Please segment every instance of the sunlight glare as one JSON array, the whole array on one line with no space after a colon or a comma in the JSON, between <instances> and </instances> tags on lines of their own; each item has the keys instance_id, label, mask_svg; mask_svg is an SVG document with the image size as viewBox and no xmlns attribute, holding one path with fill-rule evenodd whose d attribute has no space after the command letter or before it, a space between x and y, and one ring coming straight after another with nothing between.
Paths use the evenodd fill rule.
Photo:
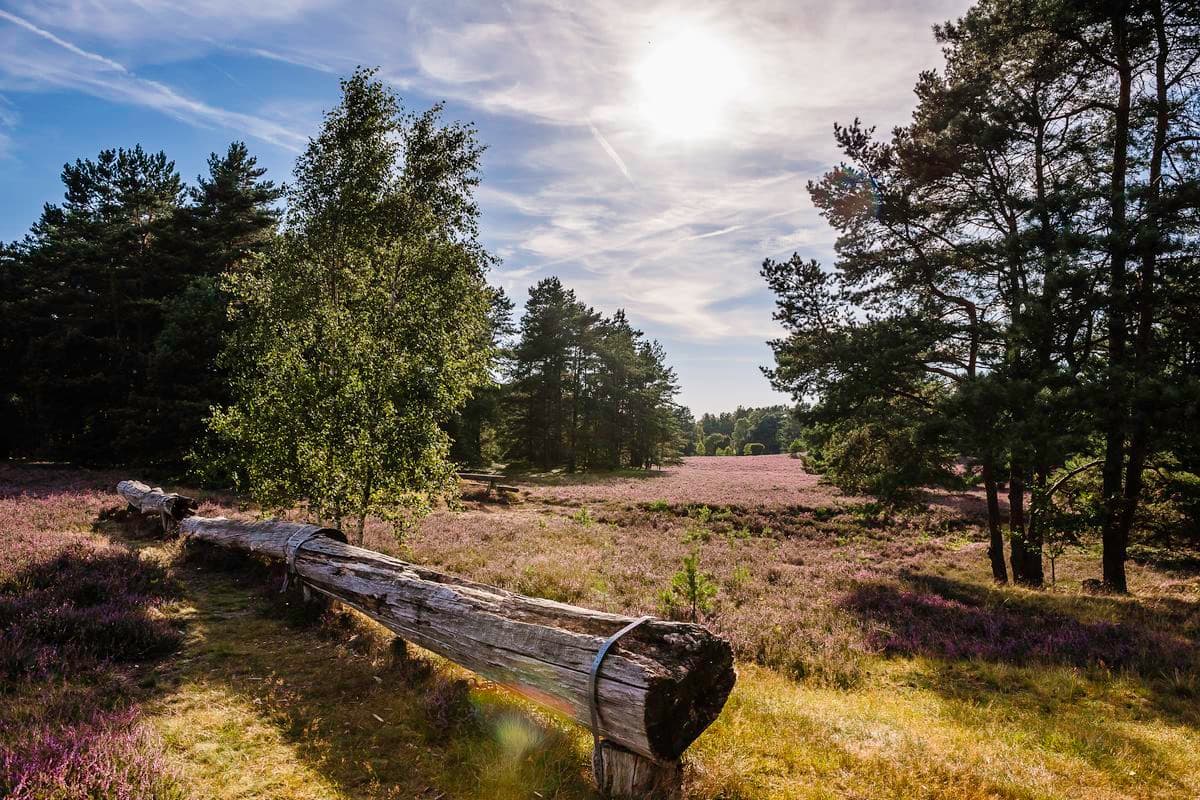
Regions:
<instances>
[{"instance_id":1,"label":"sunlight glare","mask_svg":"<svg viewBox=\"0 0 1200 800\"><path fill-rule=\"evenodd\" d=\"M676 139L712 138L722 132L729 120L730 108L745 84L743 64L736 50L721 38L703 30L691 29L674 33L649 45L650 53L636 68L636 78L640 94L640 108L649 125L660 137Z\"/></svg>"}]
</instances>

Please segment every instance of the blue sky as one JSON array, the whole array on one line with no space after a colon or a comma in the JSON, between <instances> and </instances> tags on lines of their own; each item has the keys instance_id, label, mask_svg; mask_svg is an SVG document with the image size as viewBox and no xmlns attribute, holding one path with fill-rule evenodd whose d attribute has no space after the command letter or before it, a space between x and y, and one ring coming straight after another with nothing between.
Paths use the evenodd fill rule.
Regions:
<instances>
[{"instance_id":1,"label":"blue sky","mask_svg":"<svg viewBox=\"0 0 1200 800\"><path fill-rule=\"evenodd\" d=\"M533 2L354 2L259 0L0 0L0 241L21 237L46 203L59 201L62 163L122 145L165 150L188 181L202 171L207 154L243 139L276 181L288 179L294 158L337 97L337 80L359 64L376 66L413 109L446 100L448 117L474 121L487 145L480 196L484 242L504 261L491 277L521 303L529 284L556 274L586 301L608 314L623 306L633 322L663 343L681 379L681 400L698 413L781 401L758 371L772 360L765 341L777 334L771 300L756 271L763 258L799 254L830 261L833 237L806 197L805 184L837 161L831 124L859 117L883 131L908 119L916 73L941 64L929 27L964 12L966 0L897 2L781 0L604 3L564 0Z\"/></svg>"}]
</instances>

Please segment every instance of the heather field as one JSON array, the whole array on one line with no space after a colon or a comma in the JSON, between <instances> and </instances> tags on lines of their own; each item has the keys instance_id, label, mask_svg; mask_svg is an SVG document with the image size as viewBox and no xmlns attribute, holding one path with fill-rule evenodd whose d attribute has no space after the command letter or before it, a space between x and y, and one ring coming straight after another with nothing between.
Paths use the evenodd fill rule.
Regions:
<instances>
[{"instance_id":1,"label":"heather field","mask_svg":"<svg viewBox=\"0 0 1200 800\"><path fill-rule=\"evenodd\" d=\"M652 475L525 476L520 497L508 503L469 493L459 508L437 511L400 539L382 522L369 525L366 544L428 565L531 594L613 611L687 616L667 591L684 558L694 554L716 590L700 620L735 643L740 679L721 718L689 751L685 790L693 798L1195 798L1200 785L1200 572L1183 561L1132 564L1130 597L1086 595L1080 582L1096 573L1096 554L1085 548L1067 552L1057 563L1058 585L1041 592L991 585L972 497L934 497L930 506L895 512L836 493L787 457L697 458ZM425 653L396 651L380 629L344 611L316 618L276 590L278 577L265 568L161 539L125 516L111 486L123 474L0 466L0 668L0 795L21 798L587 798L589 738L581 729ZM253 515L232 497L208 496L201 514Z\"/></svg>"}]
</instances>

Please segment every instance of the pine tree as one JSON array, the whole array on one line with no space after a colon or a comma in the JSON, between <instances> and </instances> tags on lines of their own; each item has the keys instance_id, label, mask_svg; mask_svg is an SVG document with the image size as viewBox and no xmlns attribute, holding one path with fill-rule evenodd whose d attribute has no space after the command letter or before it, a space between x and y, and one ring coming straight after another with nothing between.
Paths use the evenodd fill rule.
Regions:
<instances>
[{"instance_id":1,"label":"pine tree","mask_svg":"<svg viewBox=\"0 0 1200 800\"><path fill-rule=\"evenodd\" d=\"M95 160L83 159L64 166L65 203L47 206L31 231L14 250L21 265L14 312L22 321L13 346L20 375L17 391L27 414L27 446L42 456L94 463L156 461L161 453L139 395L144 389L153 342L161 329L164 309L179 290L181 264L169 256L184 186L165 153L149 154L139 146L132 149L104 150Z\"/></svg>"},{"instance_id":2,"label":"pine tree","mask_svg":"<svg viewBox=\"0 0 1200 800\"><path fill-rule=\"evenodd\" d=\"M264 177L266 172L241 142L232 143L223 157L213 152L208 159L209 175L198 177L196 186L187 190L191 203L181 209L173 256L181 260L190 280L165 308L162 329L154 344L148 370L147 404L153 406L158 440L166 455L178 458L191 451L211 455L203 443L207 418L212 408L229 403L229 374L217 363L222 344L231 332L228 310L229 297L220 287L220 276L238 272L248 261L265 253L276 235L280 212L276 207L284 192ZM186 378L187 391L179 391L180 380Z\"/></svg>"}]
</instances>

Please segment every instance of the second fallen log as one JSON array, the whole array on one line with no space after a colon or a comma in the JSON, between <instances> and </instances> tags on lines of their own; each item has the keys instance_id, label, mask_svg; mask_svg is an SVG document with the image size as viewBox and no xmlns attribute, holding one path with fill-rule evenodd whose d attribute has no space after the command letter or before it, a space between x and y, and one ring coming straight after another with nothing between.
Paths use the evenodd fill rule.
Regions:
<instances>
[{"instance_id":1,"label":"second fallen log","mask_svg":"<svg viewBox=\"0 0 1200 800\"><path fill-rule=\"evenodd\" d=\"M273 559L292 560L294 574L305 584L364 613L403 638L535 700L565 712L585 726L590 726L589 676L596 653L605 640L630 622L630 618L522 595L457 578L323 536L312 526L277 521L251 522L193 517L182 520L181 532L189 538ZM719 714L736 680L730 643L693 624L651 619L614 644L599 671L596 691L600 735L627 749L657 761L674 761Z\"/></svg>"},{"instance_id":2,"label":"second fallen log","mask_svg":"<svg viewBox=\"0 0 1200 800\"><path fill-rule=\"evenodd\" d=\"M189 515L198 505L194 499L174 493L166 493L160 488L153 488L141 482L132 480L124 480L117 483L116 491L133 508L146 515L158 515L165 521L169 519L176 522Z\"/></svg>"}]
</instances>

